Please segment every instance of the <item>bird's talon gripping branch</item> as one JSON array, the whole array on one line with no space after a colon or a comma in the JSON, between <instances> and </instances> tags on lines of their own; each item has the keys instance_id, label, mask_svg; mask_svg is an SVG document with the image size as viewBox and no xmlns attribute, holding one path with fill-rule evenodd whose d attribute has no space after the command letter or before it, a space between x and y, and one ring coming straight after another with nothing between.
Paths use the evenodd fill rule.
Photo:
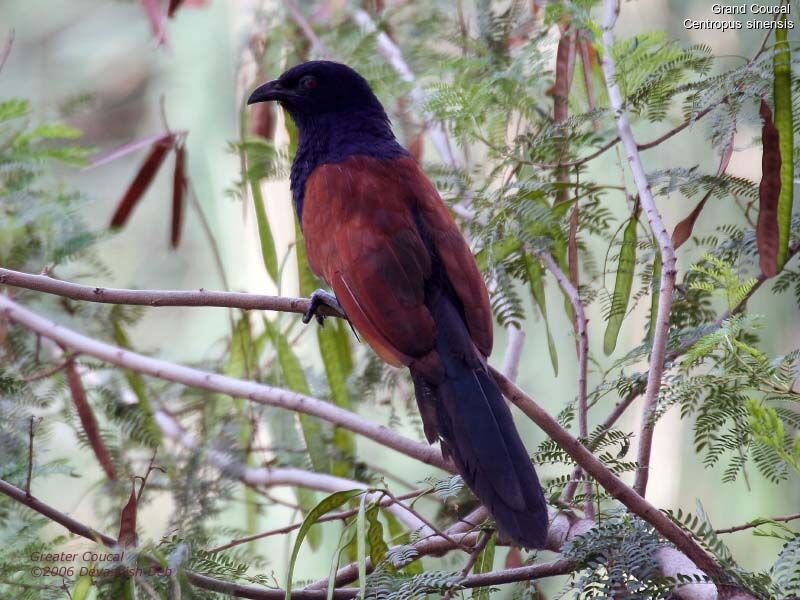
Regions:
<instances>
[{"instance_id":1,"label":"bird's talon gripping branch","mask_svg":"<svg viewBox=\"0 0 800 600\"><path fill-rule=\"evenodd\" d=\"M315 317L320 326L324 326L324 316L318 313L320 306L326 306L337 312L341 317L346 318L344 311L334 295L322 289L317 289L312 294L310 298L310 305L308 309L303 315L302 320L304 324L308 324Z\"/></svg>"}]
</instances>

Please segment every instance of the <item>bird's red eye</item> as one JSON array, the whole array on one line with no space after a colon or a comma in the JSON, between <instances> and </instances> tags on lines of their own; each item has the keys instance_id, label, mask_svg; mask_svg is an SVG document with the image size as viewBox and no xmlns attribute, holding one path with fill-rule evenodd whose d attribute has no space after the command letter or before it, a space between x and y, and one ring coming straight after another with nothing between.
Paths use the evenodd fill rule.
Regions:
<instances>
[{"instance_id":1,"label":"bird's red eye","mask_svg":"<svg viewBox=\"0 0 800 600\"><path fill-rule=\"evenodd\" d=\"M310 90L316 88L318 84L318 82L316 78L312 76L304 76L300 81L300 86L304 89Z\"/></svg>"}]
</instances>

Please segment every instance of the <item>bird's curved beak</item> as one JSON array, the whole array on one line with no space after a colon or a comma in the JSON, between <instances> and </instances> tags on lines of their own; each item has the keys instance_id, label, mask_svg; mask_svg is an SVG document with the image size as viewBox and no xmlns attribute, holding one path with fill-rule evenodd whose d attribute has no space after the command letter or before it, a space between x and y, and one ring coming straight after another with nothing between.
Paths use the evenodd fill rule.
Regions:
<instances>
[{"instance_id":1,"label":"bird's curved beak","mask_svg":"<svg viewBox=\"0 0 800 600\"><path fill-rule=\"evenodd\" d=\"M278 80L273 80L263 84L254 90L250 96L247 102L248 105L261 102L274 101L281 101L287 99L291 94L290 90L283 88Z\"/></svg>"}]
</instances>

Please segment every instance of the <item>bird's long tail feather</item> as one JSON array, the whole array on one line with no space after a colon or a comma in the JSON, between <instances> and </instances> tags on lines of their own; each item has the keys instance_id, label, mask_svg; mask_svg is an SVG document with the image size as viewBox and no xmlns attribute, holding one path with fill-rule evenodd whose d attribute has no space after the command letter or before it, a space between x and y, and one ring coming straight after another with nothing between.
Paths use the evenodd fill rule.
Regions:
<instances>
[{"instance_id":1,"label":"bird's long tail feather","mask_svg":"<svg viewBox=\"0 0 800 600\"><path fill-rule=\"evenodd\" d=\"M530 548L544 547L548 525L547 509L542 490L532 463L513 421L510 411L493 379L472 344L463 321L455 306L446 296L442 296L434 309L438 332L436 350L445 372L444 380L426 390L421 390L427 383L415 376L418 398L425 422L433 417L431 401L435 400L436 427L445 453L452 457L466 483L494 517L498 530L517 544ZM432 424L426 422L426 433ZM429 397L420 399L427 393Z\"/></svg>"}]
</instances>

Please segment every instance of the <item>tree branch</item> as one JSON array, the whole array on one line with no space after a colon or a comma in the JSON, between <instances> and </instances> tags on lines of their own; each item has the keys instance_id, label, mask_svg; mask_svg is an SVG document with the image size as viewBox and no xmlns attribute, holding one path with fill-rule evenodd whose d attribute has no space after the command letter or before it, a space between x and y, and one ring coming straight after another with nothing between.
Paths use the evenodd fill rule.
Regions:
<instances>
[{"instance_id":1,"label":"tree branch","mask_svg":"<svg viewBox=\"0 0 800 600\"><path fill-rule=\"evenodd\" d=\"M635 484L634 488L642 497L646 493L654 428L653 417L656 407L665 363L672 298L676 275L676 261L673 245L656 206L624 105L623 98L618 84L612 50L614 43L613 29L619 13L618 0L605 0L605 21L603 27L604 54L602 64L610 103L615 115L619 136L625 150L630 169L639 194L639 199L660 249L662 265L659 299L643 410L641 420Z\"/></svg>"},{"instance_id":2,"label":"tree branch","mask_svg":"<svg viewBox=\"0 0 800 600\"><path fill-rule=\"evenodd\" d=\"M515 326L510 326L506 328L508 339L501 369L504 374L512 381L516 381L518 375L520 363L525 341L525 332L521 329Z\"/></svg>"},{"instance_id":3,"label":"tree branch","mask_svg":"<svg viewBox=\"0 0 800 600\"><path fill-rule=\"evenodd\" d=\"M321 57L326 58L330 56L328 49L315 32L303 14L292 0L282 0L284 7L309 41L311 42L313 50Z\"/></svg>"},{"instance_id":4,"label":"tree branch","mask_svg":"<svg viewBox=\"0 0 800 600\"><path fill-rule=\"evenodd\" d=\"M610 471L607 467L576 439L569 434L560 424L518 387L495 369L491 369L492 374L504 395L515 404L569 455L611 495L623 504L632 512L650 524L681 551L711 578L716 581L721 580L724 576L723 571L713 558L702 549L687 533Z\"/></svg>"},{"instance_id":5,"label":"tree branch","mask_svg":"<svg viewBox=\"0 0 800 600\"><path fill-rule=\"evenodd\" d=\"M136 305L156 307L174 306L181 307L217 307L236 308L246 310L266 310L302 314L306 312L310 304L308 299L244 293L212 291L201 288L197 290L142 290L95 287L58 280L45 275L35 275L16 271L0 267L0 284L42 292L75 300L114 304ZM326 306L321 306L319 312L324 316L342 316Z\"/></svg>"},{"instance_id":6,"label":"tree branch","mask_svg":"<svg viewBox=\"0 0 800 600\"><path fill-rule=\"evenodd\" d=\"M714 530L716 534L726 534L733 533L757 527L775 522L788 522L800 519L800 512L788 515L764 518L759 518L747 523L732 527Z\"/></svg>"},{"instance_id":7,"label":"tree branch","mask_svg":"<svg viewBox=\"0 0 800 600\"><path fill-rule=\"evenodd\" d=\"M580 437L584 440L588 439L587 373L588 367L588 343L587 320L582 302L578 291L571 281L558 265L549 252L536 252L537 256L542 260L547 268L554 276L562 289L569 299L573 308L575 332L577 336L578 354L578 386L577 393L579 432ZM578 473L565 487L561 497L562 502L568 503L572 500L580 473ZM593 513L591 495L592 490L590 481L586 481L586 516L592 519ZM573 480L577 483L572 485Z\"/></svg>"},{"instance_id":8,"label":"tree branch","mask_svg":"<svg viewBox=\"0 0 800 600\"><path fill-rule=\"evenodd\" d=\"M101 533L48 505L31 495L0 478L0 492L19 503L28 507L51 520L61 525L71 532L77 535L106 546L113 546L117 543L116 539Z\"/></svg>"},{"instance_id":9,"label":"tree branch","mask_svg":"<svg viewBox=\"0 0 800 600\"><path fill-rule=\"evenodd\" d=\"M192 387L216 392L317 417L369 438L378 443L422 462L449 472L455 472L453 465L444 459L439 450L404 437L387 428L368 421L356 414L319 399L283 389L212 373L145 356L90 338L42 317L0 294L0 311L10 319L41 335L81 353L89 355L106 362L147 375Z\"/></svg>"}]
</instances>

